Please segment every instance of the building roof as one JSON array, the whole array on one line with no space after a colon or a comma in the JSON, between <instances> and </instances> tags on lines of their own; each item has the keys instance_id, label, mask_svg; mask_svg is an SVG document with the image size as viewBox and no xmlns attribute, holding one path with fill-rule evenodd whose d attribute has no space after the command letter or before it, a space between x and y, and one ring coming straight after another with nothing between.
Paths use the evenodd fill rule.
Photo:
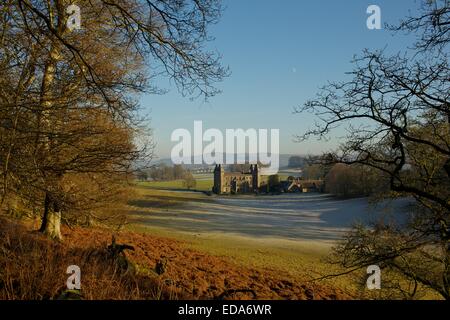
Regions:
<instances>
[{"instance_id":1,"label":"building roof","mask_svg":"<svg viewBox=\"0 0 450 320\"><path fill-rule=\"evenodd\" d=\"M224 175L227 176L252 176L252 173L248 173L232 172L225 172Z\"/></svg>"}]
</instances>

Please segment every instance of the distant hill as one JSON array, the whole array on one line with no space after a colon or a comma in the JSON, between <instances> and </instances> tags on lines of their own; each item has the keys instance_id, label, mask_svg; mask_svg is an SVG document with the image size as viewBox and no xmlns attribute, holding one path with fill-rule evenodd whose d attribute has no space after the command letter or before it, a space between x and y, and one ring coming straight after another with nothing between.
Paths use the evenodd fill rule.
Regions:
<instances>
[{"instance_id":1,"label":"distant hill","mask_svg":"<svg viewBox=\"0 0 450 320\"><path fill-rule=\"evenodd\" d=\"M285 169L289 167L289 159L293 156L298 156L304 158L306 157L304 155L284 154L280 154L279 157L279 163L280 169ZM162 165L173 166L173 161L169 158L164 158L160 159L157 159L152 162L153 165ZM187 169L196 169L206 166L204 165L194 164L186 165L186 164L182 166L186 168Z\"/></svg>"}]
</instances>

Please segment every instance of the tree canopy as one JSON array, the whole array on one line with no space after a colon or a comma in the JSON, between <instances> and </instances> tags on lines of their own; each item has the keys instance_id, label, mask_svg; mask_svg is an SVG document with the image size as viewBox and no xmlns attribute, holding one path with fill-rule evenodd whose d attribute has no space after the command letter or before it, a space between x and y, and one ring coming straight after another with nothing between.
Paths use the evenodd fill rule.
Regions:
<instances>
[{"instance_id":1,"label":"tree canopy","mask_svg":"<svg viewBox=\"0 0 450 320\"><path fill-rule=\"evenodd\" d=\"M145 93L161 93L156 81L162 76L170 78L184 95L210 97L218 92L214 84L228 74L226 68L221 67L219 54L205 50L205 43L210 41L206 27L218 21L222 8L219 0L179 0L157 1L80 0L75 3L81 11L81 29L73 29L67 26L71 13L67 8L74 3L68 0L4 0L0 5L0 173L3 179L1 193L4 205L8 205L13 198L26 203L26 207L33 208L36 215L43 213L42 231L54 238L61 238L59 227L61 219L68 221L71 212L97 217L91 209L106 199L115 199L114 195L122 192L134 171L134 165L139 158L151 157L153 143L145 122L139 114L139 95Z\"/></svg>"}]
</instances>

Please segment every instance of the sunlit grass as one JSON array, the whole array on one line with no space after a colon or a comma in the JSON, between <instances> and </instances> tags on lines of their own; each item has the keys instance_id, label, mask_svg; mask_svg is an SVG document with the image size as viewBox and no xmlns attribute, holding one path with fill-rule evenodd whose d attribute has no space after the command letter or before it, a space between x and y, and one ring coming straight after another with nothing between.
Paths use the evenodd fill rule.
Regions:
<instances>
[{"instance_id":1,"label":"sunlit grass","mask_svg":"<svg viewBox=\"0 0 450 320\"><path fill-rule=\"evenodd\" d=\"M137 182L137 186L141 187L145 187L157 189L188 190L184 185L182 179L177 180L163 181L153 181ZM213 186L213 179L196 179L196 186L189 190L204 191L211 191Z\"/></svg>"}]
</instances>

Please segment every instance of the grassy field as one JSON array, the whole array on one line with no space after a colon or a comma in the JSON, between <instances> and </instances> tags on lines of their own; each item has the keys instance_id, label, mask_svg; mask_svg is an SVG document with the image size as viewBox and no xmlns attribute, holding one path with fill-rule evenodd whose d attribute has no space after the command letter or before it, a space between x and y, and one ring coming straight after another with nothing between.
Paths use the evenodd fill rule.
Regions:
<instances>
[{"instance_id":1,"label":"grassy field","mask_svg":"<svg viewBox=\"0 0 450 320\"><path fill-rule=\"evenodd\" d=\"M197 234L177 231L172 229L134 224L129 226L130 230L149 233L154 235L168 237L183 241L191 248L216 256L227 258L238 264L263 269L274 270L295 279L302 279L302 281L309 281L334 272L339 272L338 268L332 266L325 262L325 260L331 248L331 244L304 241L303 242L274 239L255 240L249 237L242 237L234 235L228 235L217 233L207 233ZM337 285L341 288L345 288L354 295L358 291L358 287L353 277L346 277L330 280L323 280L329 284Z\"/></svg>"},{"instance_id":2,"label":"grassy field","mask_svg":"<svg viewBox=\"0 0 450 320\"><path fill-rule=\"evenodd\" d=\"M137 182L138 187L144 187L156 189L166 189L171 190L182 189L186 189L183 184L183 180L179 180L163 181L153 181ZM213 184L213 180L211 176L203 177L203 175L193 175L196 180L196 186L192 188L192 190L203 191L211 191Z\"/></svg>"},{"instance_id":3,"label":"grassy field","mask_svg":"<svg viewBox=\"0 0 450 320\"><path fill-rule=\"evenodd\" d=\"M322 276L339 273L344 270L325 262L335 242L310 240L293 240L274 237L253 237L235 233L206 230L199 232L192 232L180 229L176 225L170 223L174 212L176 217L186 219L183 213L187 204L197 203L202 204L215 203L216 196L209 196L202 192L183 192L182 181L153 182L139 182L136 187L136 199L130 202L137 213L135 214L136 220L126 227L130 230L147 233L157 236L170 238L182 241L188 247L212 255L226 258L239 265L261 269L276 271L298 281L308 283ZM365 280L367 276L364 269L353 274L319 281L322 284L334 286L339 288L355 298L386 298L386 293L382 290L376 292L365 290ZM202 191L209 190L213 180L203 179L197 180L197 190ZM157 225L146 219L154 215L164 222ZM421 298L437 298L433 295L426 294Z\"/></svg>"},{"instance_id":4,"label":"grassy field","mask_svg":"<svg viewBox=\"0 0 450 320\"><path fill-rule=\"evenodd\" d=\"M275 238L267 238L259 239L231 234L216 232L204 232L200 233L180 231L176 229L150 225L137 222L128 226L129 230L148 233L159 236L168 237L182 241L192 248L213 255L227 258L238 264L271 270L275 270L284 274L303 281L308 281L330 273L339 271L335 267L331 266L324 261L330 251L332 244L326 242L304 241L294 241ZM139 205L140 214L158 214L165 210L170 210L176 208L182 208L185 203L198 201L202 202L215 200L202 193L188 192L179 192L183 187L181 180L154 182L139 182L136 187L137 197L131 204ZM325 280L329 284L336 285L349 291L354 295L358 290L359 284L349 277L344 277L339 279ZM197 190L209 190L209 185L213 185L211 180L197 180Z\"/></svg>"}]
</instances>

